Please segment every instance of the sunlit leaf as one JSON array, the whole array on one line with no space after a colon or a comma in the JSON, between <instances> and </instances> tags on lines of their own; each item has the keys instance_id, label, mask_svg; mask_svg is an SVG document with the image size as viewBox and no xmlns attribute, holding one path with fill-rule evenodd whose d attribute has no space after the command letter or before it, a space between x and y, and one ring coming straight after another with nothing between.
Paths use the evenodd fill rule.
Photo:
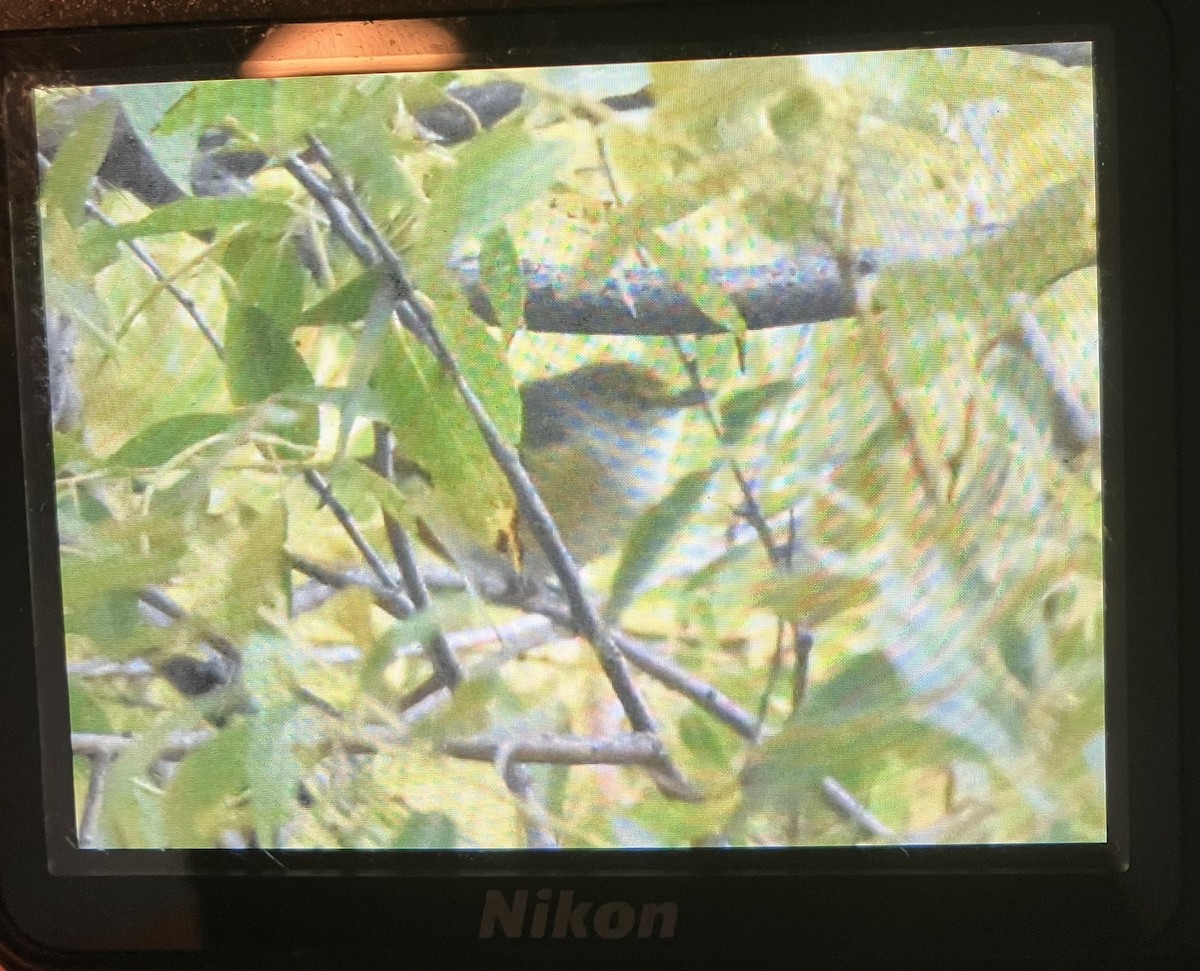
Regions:
<instances>
[{"instance_id":1,"label":"sunlit leaf","mask_svg":"<svg viewBox=\"0 0 1200 971\"><path fill-rule=\"evenodd\" d=\"M456 164L431 192L434 217L427 231L435 244L440 240L447 249L457 242L489 231L504 218L539 198L553 183L574 153L571 144L540 139L519 127L499 127L473 137L456 154Z\"/></svg>"},{"instance_id":2,"label":"sunlit leaf","mask_svg":"<svg viewBox=\"0 0 1200 971\"><path fill-rule=\"evenodd\" d=\"M269 846L277 845L280 828L291 819L296 809L296 793L300 775L300 767L295 751L295 739L297 708L291 703L261 711L251 722L246 753L246 778L254 827L262 845Z\"/></svg>"},{"instance_id":3,"label":"sunlit leaf","mask_svg":"<svg viewBox=\"0 0 1200 971\"><path fill-rule=\"evenodd\" d=\"M865 608L878 594L878 584L868 577L840 574L806 561L791 572L780 570L760 588L759 603L771 610L781 619L799 623L805 627L817 626L845 611Z\"/></svg>"},{"instance_id":4,"label":"sunlit leaf","mask_svg":"<svg viewBox=\"0 0 1200 971\"><path fill-rule=\"evenodd\" d=\"M79 226L84 219L84 206L92 190L92 182L104 159L111 141L118 105L112 98L97 99L94 107L85 115L59 148L45 179L43 194L48 210L59 210L72 226Z\"/></svg>"},{"instance_id":5,"label":"sunlit leaf","mask_svg":"<svg viewBox=\"0 0 1200 971\"><path fill-rule=\"evenodd\" d=\"M680 480L666 497L645 513L637 520L625 545L613 583L606 611L610 618L618 618L630 604L642 585L646 582L685 524L698 507L718 466L711 466L691 473Z\"/></svg>"},{"instance_id":6,"label":"sunlit leaf","mask_svg":"<svg viewBox=\"0 0 1200 971\"><path fill-rule=\"evenodd\" d=\"M510 339L523 325L525 296L526 289L518 253L511 237L504 227L500 227L483 238L480 256L480 276L486 294L506 339Z\"/></svg>"},{"instance_id":7,"label":"sunlit leaf","mask_svg":"<svg viewBox=\"0 0 1200 971\"><path fill-rule=\"evenodd\" d=\"M228 432L242 421L241 416L234 414L208 413L194 413L175 416L149 426L136 434L108 460L112 466L124 468L143 468L165 464L182 452L203 441Z\"/></svg>"},{"instance_id":8,"label":"sunlit leaf","mask_svg":"<svg viewBox=\"0 0 1200 971\"><path fill-rule=\"evenodd\" d=\"M230 308L226 331L226 375L231 397L239 405L260 402L278 392L293 389L304 390L313 386L313 378L305 363L293 345L287 330L253 305L235 305Z\"/></svg>"},{"instance_id":9,"label":"sunlit leaf","mask_svg":"<svg viewBox=\"0 0 1200 971\"><path fill-rule=\"evenodd\" d=\"M170 845L178 847L202 847L215 845L222 831L236 826L238 815L232 803L246 790L251 723L246 718L232 722L202 746L190 752L180 765L167 791L164 807Z\"/></svg>"},{"instance_id":10,"label":"sunlit leaf","mask_svg":"<svg viewBox=\"0 0 1200 971\"><path fill-rule=\"evenodd\" d=\"M178 232L194 233L209 230L230 228L252 223L261 231L270 235L281 235L295 217L292 210L287 204L251 197L227 197L223 198L188 198L163 205L138 221L118 225L107 231L116 239L129 240Z\"/></svg>"}]
</instances>

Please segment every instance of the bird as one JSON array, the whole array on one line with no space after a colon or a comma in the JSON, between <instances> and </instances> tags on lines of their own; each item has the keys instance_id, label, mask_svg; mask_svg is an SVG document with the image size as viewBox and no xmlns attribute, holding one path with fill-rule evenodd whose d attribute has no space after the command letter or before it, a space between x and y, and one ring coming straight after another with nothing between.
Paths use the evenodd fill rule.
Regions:
<instances>
[{"instance_id":1,"label":"bird","mask_svg":"<svg viewBox=\"0 0 1200 971\"><path fill-rule=\"evenodd\" d=\"M602 362L522 384L523 430L519 448L523 463L574 559L582 566L623 547L638 516L662 497L668 484L686 410L704 404L704 392L695 387L675 391L650 369L626 362ZM529 510L519 510L523 574L538 580L552 573L549 562L528 525Z\"/></svg>"},{"instance_id":2,"label":"bird","mask_svg":"<svg viewBox=\"0 0 1200 971\"><path fill-rule=\"evenodd\" d=\"M582 567L623 547L638 516L666 494L686 411L706 401L700 388L674 389L648 367L623 361L602 361L524 383L519 387L524 425L518 447L521 462L577 566ZM536 514L519 494L515 530L491 547L418 494L429 496L430 481L397 455L398 485L420 505L416 534L435 554L450 561L479 591L535 592L556 576L530 522Z\"/></svg>"},{"instance_id":3,"label":"bird","mask_svg":"<svg viewBox=\"0 0 1200 971\"><path fill-rule=\"evenodd\" d=\"M259 708L247 692L241 677L240 666L236 661L218 654L202 659L182 654L175 654L166 658L159 667L160 674L182 695L193 703L203 719L216 728L223 728L234 714L255 714Z\"/></svg>"}]
</instances>

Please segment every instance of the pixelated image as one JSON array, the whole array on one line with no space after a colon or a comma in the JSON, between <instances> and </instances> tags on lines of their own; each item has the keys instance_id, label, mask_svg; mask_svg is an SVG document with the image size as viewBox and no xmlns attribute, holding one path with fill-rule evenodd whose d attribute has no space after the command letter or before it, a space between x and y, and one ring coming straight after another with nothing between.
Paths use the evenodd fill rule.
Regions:
<instances>
[{"instance_id":1,"label":"pixelated image","mask_svg":"<svg viewBox=\"0 0 1200 971\"><path fill-rule=\"evenodd\" d=\"M85 848L640 848L1095 842L1106 839L1100 385L1093 81L1088 44L887 51L719 60L42 88L37 93L46 363L42 409L52 427L78 842Z\"/></svg>"}]
</instances>

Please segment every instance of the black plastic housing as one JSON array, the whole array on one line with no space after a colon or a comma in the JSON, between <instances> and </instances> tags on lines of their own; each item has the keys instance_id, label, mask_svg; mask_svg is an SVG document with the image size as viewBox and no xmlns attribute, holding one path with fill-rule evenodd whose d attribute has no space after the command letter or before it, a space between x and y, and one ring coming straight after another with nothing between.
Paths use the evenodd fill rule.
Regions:
<instances>
[{"instance_id":1,"label":"black plastic housing","mask_svg":"<svg viewBox=\"0 0 1200 971\"><path fill-rule=\"evenodd\" d=\"M1200 176L1196 126L1200 24L1184 3L1015 0L1009 4L915 0L892 4L780 2L576 4L516 3L354 3L211 1L167 4L154 15L124 10L117 26L86 27L103 15L79 4L80 17L65 25L61 12L0 12L0 79L7 80L0 148L0 295L0 590L0 848L0 955L10 967L215 968L299 967L558 968L770 968L859 964L1185 967L1200 963L1195 790L1198 729L1188 686L1196 681L1196 532L1195 490L1197 297L1194 291ZM530 852L260 853L122 851L103 876L47 863L82 851L48 847L46 776L70 772L66 691L52 649L35 645L34 624L48 608L34 587L58 580L30 570L30 548L53 522L28 485L52 479L47 444L30 438L18 388L17 359L33 352L27 315L39 305L33 187L10 158L30 151L28 107L14 79L105 81L225 77L273 23L310 19L431 16L445 20L471 55L504 64L577 63L614 59L1085 39L1095 41L1103 316L1108 624L1110 843L1105 846L1016 846L534 853ZM482 940L479 923L488 893L542 890L584 900L677 905L679 922L671 938Z\"/></svg>"}]
</instances>

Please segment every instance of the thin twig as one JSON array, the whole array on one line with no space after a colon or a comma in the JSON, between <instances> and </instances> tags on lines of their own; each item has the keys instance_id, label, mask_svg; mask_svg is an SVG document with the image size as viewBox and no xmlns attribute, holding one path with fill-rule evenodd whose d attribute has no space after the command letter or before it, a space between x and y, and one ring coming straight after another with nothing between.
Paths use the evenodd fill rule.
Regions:
<instances>
[{"instance_id":1,"label":"thin twig","mask_svg":"<svg viewBox=\"0 0 1200 971\"><path fill-rule=\"evenodd\" d=\"M170 276L163 270L140 242L136 239L120 240L138 259L158 282L169 292L191 317L204 337L211 345L220 359L224 357L224 349L222 342L208 324L193 298L174 283ZM105 213L91 200L84 200L84 211L110 229L119 229L119 224ZM50 162L43 154L38 155L39 166L43 173L49 168Z\"/></svg>"},{"instance_id":2,"label":"thin twig","mask_svg":"<svg viewBox=\"0 0 1200 971\"><path fill-rule=\"evenodd\" d=\"M594 646L603 669L634 729L640 732L657 732L657 726L598 612L587 596L578 567L564 542L553 519L525 469L518 454L499 431L479 398L466 380L454 356L435 327L409 281L399 257L378 230L324 146L317 139L310 139L311 148L326 168L347 205L377 249L377 258L387 269L395 290L398 313L403 324L429 347L462 398L493 457L518 498L526 522L549 561L569 603L578 630Z\"/></svg>"},{"instance_id":3,"label":"thin twig","mask_svg":"<svg viewBox=\"0 0 1200 971\"><path fill-rule=\"evenodd\" d=\"M682 695L748 740L757 741L758 728L752 715L718 689L643 642L619 630L614 636L617 646L633 665L668 688Z\"/></svg>"},{"instance_id":4,"label":"thin twig","mask_svg":"<svg viewBox=\"0 0 1200 971\"><path fill-rule=\"evenodd\" d=\"M327 214L332 229L348 246L360 262L368 266L373 265L376 260L369 243L355 230L345 206L338 200L334 194L299 156L292 156L283 163L285 168L317 202Z\"/></svg>"},{"instance_id":5,"label":"thin twig","mask_svg":"<svg viewBox=\"0 0 1200 971\"><path fill-rule=\"evenodd\" d=\"M171 622L178 623L183 622L194 623L194 619L166 593L154 587L147 587L138 592L139 601ZM241 652L229 639L206 626L201 626L199 633L200 639L227 660L236 665L241 664ZM157 626L166 626L165 624L151 620Z\"/></svg>"},{"instance_id":6,"label":"thin twig","mask_svg":"<svg viewBox=\"0 0 1200 971\"><path fill-rule=\"evenodd\" d=\"M394 587L394 581L382 559L366 539L349 512L334 495L329 485L319 473L312 469L307 469L304 473L305 482L317 493L321 500L333 513L345 532L382 584L387 587Z\"/></svg>"},{"instance_id":7,"label":"thin twig","mask_svg":"<svg viewBox=\"0 0 1200 971\"><path fill-rule=\"evenodd\" d=\"M534 790L532 774L523 763L506 761L501 775L509 790L518 801L526 834L527 845L532 849L554 849L560 845L554 835L549 815L537 798Z\"/></svg>"},{"instance_id":8,"label":"thin twig","mask_svg":"<svg viewBox=\"0 0 1200 971\"><path fill-rule=\"evenodd\" d=\"M68 677L82 679L129 678L142 678L158 676L156 670L145 659L136 658L125 662L116 662L94 659L67 663Z\"/></svg>"},{"instance_id":9,"label":"thin twig","mask_svg":"<svg viewBox=\"0 0 1200 971\"><path fill-rule=\"evenodd\" d=\"M324 566L296 554L288 554L288 560L293 569L329 587L339 590L357 587L368 591L379 607L397 619L403 620L412 617L415 612L415 607L406 595L391 583L381 583L374 572L370 575L354 571L343 571Z\"/></svg>"},{"instance_id":10,"label":"thin twig","mask_svg":"<svg viewBox=\"0 0 1200 971\"><path fill-rule=\"evenodd\" d=\"M95 733L71 733L72 750L75 755L91 758L107 757L114 758L138 741L135 737L127 735L110 735ZM211 740L216 733L210 729L199 729L191 731L173 733L164 743L158 755L163 758L180 758Z\"/></svg>"},{"instance_id":11,"label":"thin twig","mask_svg":"<svg viewBox=\"0 0 1200 971\"><path fill-rule=\"evenodd\" d=\"M792 711L796 712L802 705L807 695L809 681L810 663L814 639L811 632L793 624L794 667L793 674Z\"/></svg>"},{"instance_id":12,"label":"thin twig","mask_svg":"<svg viewBox=\"0 0 1200 971\"><path fill-rule=\"evenodd\" d=\"M756 737L760 737L766 721L771 699L779 675L782 669L784 640L783 639L785 623L782 619L776 619L776 640L766 684L761 695L756 723L757 730Z\"/></svg>"},{"instance_id":13,"label":"thin twig","mask_svg":"<svg viewBox=\"0 0 1200 971\"><path fill-rule=\"evenodd\" d=\"M85 799L78 830L78 844L83 850L96 847L101 807L109 769L115 757L115 753L104 752L91 756L91 764Z\"/></svg>"},{"instance_id":14,"label":"thin twig","mask_svg":"<svg viewBox=\"0 0 1200 971\"><path fill-rule=\"evenodd\" d=\"M403 526L389 512L384 511L384 523L392 551L410 598L418 611L429 609L431 603L429 592L417 563L415 551ZM431 635L423 645L437 678L452 691L463 681L464 673L447 640L446 634L439 629ZM390 483L394 481L394 439L387 425L376 423L374 427L375 443L375 464L377 473Z\"/></svg>"},{"instance_id":15,"label":"thin twig","mask_svg":"<svg viewBox=\"0 0 1200 971\"><path fill-rule=\"evenodd\" d=\"M565 765L647 765L653 763L661 754L661 743L656 736L648 733L626 733L610 738L593 737L564 734L541 733L511 738L501 738L485 735L449 740L443 744L443 750L454 757L471 760L493 762L501 752L507 753L509 761Z\"/></svg>"},{"instance_id":16,"label":"thin twig","mask_svg":"<svg viewBox=\"0 0 1200 971\"><path fill-rule=\"evenodd\" d=\"M1020 292L1009 299L1019 325L1014 340L1036 366L1050 388L1053 441L1067 460L1074 458L1099 440L1100 424L1096 415L1087 407L1082 398L1063 372L1049 339L1042 328L1032 307L1032 297Z\"/></svg>"},{"instance_id":17,"label":"thin twig","mask_svg":"<svg viewBox=\"0 0 1200 971\"><path fill-rule=\"evenodd\" d=\"M858 827L871 837L884 840L894 840L897 833L880 821L832 777L824 777L821 783L822 793L827 803L833 810Z\"/></svg>"}]
</instances>

